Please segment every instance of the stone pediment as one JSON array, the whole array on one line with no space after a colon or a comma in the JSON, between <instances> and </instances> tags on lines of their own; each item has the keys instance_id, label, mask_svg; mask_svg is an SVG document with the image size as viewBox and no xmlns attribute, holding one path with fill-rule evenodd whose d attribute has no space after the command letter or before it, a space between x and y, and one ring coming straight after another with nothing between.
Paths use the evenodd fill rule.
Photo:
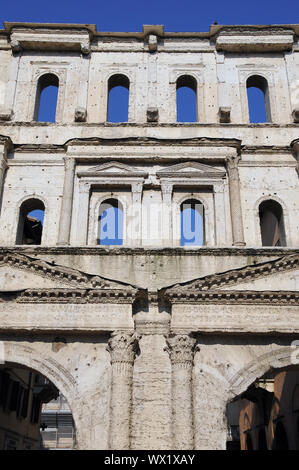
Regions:
<instances>
[{"instance_id":1,"label":"stone pediment","mask_svg":"<svg viewBox=\"0 0 299 470\"><path fill-rule=\"evenodd\" d=\"M196 162L186 162L174 165L173 165L165 169L161 170L157 172L157 176L161 178L169 178L173 177L176 178L181 177L196 178L205 178L207 177L222 178L226 175L225 171L218 170L211 166Z\"/></svg>"},{"instance_id":2,"label":"stone pediment","mask_svg":"<svg viewBox=\"0 0 299 470\"><path fill-rule=\"evenodd\" d=\"M124 164L119 162L114 161L95 166L85 171L81 171L77 173L79 177L103 177L107 176L111 178L112 177L142 177L140 178L147 177L148 173L135 168Z\"/></svg>"},{"instance_id":3,"label":"stone pediment","mask_svg":"<svg viewBox=\"0 0 299 470\"><path fill-rule=\"evenodd\" d=\"M87 274L78 270L37 259L21 254L17 254L7 251L0 254L0 292L11 292L22 291L28 289L41 292L48 289L55 291L68 290L94 290L103 292L107 291L121 292L130 294L134 294L138 291L137 287L123 282L109 279L96 275Z\"/></svg>"},{"instance_id":4,"label":"stone pediment","mask_svg":"<svg viewBox=\"0 0 299 470\"><path fill-rule=\"evenodd\" d=\"M290 255L269 262L246 266L241 268L231 270L221 273L217 273L183 283L176 284L163 290L167 297L174 302L193 301L229 301L232 293L234 300L248 300L257 301L262 299L270 301L281 296L281 299L299 302L299 255Z\"/></svg>"}]
</instances>

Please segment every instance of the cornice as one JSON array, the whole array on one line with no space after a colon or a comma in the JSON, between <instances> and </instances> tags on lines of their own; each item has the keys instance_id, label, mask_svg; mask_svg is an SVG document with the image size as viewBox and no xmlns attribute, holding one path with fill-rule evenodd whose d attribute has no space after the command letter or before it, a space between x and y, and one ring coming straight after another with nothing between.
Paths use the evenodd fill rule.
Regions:
<instances>
[{"instance_id":1,"label":"cornice","mask_svg":"<svg viewBox=\"0 0 299 470\"><path fill-rule=\"evenodd\" d=\"M217 296L222 299L228 299L233 291L223 291L217 292L219 288L231 286L264 277L271 274L297 269L299 268L299 254L286 256L270 261L244 267L210 275L197 279L183 283L178 283L172 286L160 289L169 300L188 299L196 301L204 298L210 301L210 299L217 299ZM237 291L236 295L241 297L245 295L245 291ZM255 296L261 295L257 292L253 291Z\"/></svg>"},{"instance_id":2,"label":"cornice","mask_svg":"<svg viewBox=\"0 0 299 470\"><path fill-rule=\"evenodd\" d=\"M256 291L252 290L248 291L219 291L215 290L206 292L182 291L179 291L165 292L165 296L171 304L236 304L240 305L243 304L266 305L277 306L281 305L286 306L299 305L299 292L293 291Z\"/></svg>"},{"instance_id":3,"label":"cornice","mask_svg":"<svg viewBox=\"0 0 299 470\"><path fill-rule=\"evenodd\" d=\"M136 289L129 290L123 289L68 289L56 288L54 289L26 289L22 291L0 292L0 302L7 302L11 301L24 304L25 303L70 304L91 304L96 303L127 304L132 305L135 300L138 296L138 290Z\"/></svg>"},{"instance_id":4,"label":"cornice","mask_svg":"<svg viewBox=\"0 0 299 470\"><path fill-rule=\"evenodd\" d=\"M109 289L132 292L137 293L138 287L132 285L124 282L109 279L96 275L92 275L84 273L81 271L63 266L57 265L54 263L49 263L43 260L30 257L27 254L13 253L7 250L0 250L0 265L7 265L13 268L24 270L37 275L48 279L52 281L61 283L71 287L92 288L98 288L103 289L108 292Z\"/></svg>"},{"instance_id":5,"label":"cornice","mask_svg":"<svg viewBox=\"0 0 299 470\"><path fill-rule=\"evenodd\" d=\"M292 255L299 255L299 248L281 247L218 247L211 247L185 248L181 247L149 248L112 247L106 248L99 246L32 246L12 246L0 247L0 256L9 252L10 254L23 255L30 257L35 257L41 255L63 255L80 256L84 255L93 256L125 256L129 255L156 256L216 256L223 257L228 256L257 257L255 256L275 257L277 258Z\"/></svg>"}]
</instances>

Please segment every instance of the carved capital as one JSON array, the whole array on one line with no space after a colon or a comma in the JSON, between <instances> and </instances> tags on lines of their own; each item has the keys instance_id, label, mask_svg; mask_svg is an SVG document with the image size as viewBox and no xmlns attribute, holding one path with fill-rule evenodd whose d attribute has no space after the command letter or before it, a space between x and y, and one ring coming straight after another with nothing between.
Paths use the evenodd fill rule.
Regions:
<instances>
[{"instance_id":1,"label":"carved capital","mask_svg":"<svg viewBox=\"0 0 299 470\"><path fill-rule=\"evenodd\" d=\"M84 194L89 194L90 190L90 183L81 183L80 181L79 188L79 193Z\"/></svg>"},{"instance_id":2,"label":"carved capital","mask_svg":"<svg viewBox=\"0 0 299 470\"><path fill-rule=\"evenodd\" d=\"M171 201L173 189L173 183L169 182L163 182L162 181L161 186L163 201L169 204Z\"/></svg>"},{"instance_id":3,"label":"carved capital","mask_svg":"<svg viewBox=\"0 0 299 470\"><path fill-rule=\"evenodd\" d=\"M118 363L125 363L133 365L135 357L138 340L137 336L122 332L114 332L108 342L107 350L111 356L111 364Z\"/></svg>"},{"instance_id":4,"label":"carved capital","mask_svg":"<svg viewBox=\"0 0 299 470\"><path fill-rule=\"evenodd\" d=\"M195 343L196 345L196 339L187 334L179 334L181 335L176 335L167 339L168 349L167 349L169 353L172 365L192 366L193 362Z\"/></svg>"},{"instance_id":5,"label":"carved capital","mask_svg":"<svg viewBox=\"0 0 299 470\"><path fill-rule=\"evenodd\" d=\"M227 167L229 171L232 170L236 170L238 169L238 165L241 158L240 155L234 154L235 155L231 155L227 156L226 160L227 164Z\"/></svg>"},{"instance_id":6,"label":"carved capital","mask_svg":"<svg viewBox=\"0 0 299 470\"><path fill-rule=\"evenodd\" d=\"M132 189L132 193L142 193L143 187L143 183L141 182L135 182L137 183L132 183L131 187Z\"/></svg>"}]
</instances>

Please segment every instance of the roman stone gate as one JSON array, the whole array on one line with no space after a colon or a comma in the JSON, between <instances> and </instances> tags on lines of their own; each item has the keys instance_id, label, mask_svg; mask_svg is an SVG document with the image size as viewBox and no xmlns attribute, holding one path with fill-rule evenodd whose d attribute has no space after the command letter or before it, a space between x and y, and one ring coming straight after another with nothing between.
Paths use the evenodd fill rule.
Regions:
<instances>
[{"instance_id":1,"label":"roman stone gate","mask_svg":"<svg viewBox=\"0 0 299 470\"><path fill-rule=\"evenodd\" d=\"M166 33L161 25L144 25L142 33L99 33L94 25L6 23L0 33L0 447L29 445L21 428L35 400L36 386L24 412L27 382L21 369L44 376L47 386L39 398L49 402L54 387L67 399L76 432L75 449L154 449L299 448L299 250L298 162L299 158L299 25L261 26L212 26L207 33ZM119 91L126 97L118 115L112 105ZM251 93L261 100L262 114L257 117ZM31 423L41 424L31 409ZM187 92L192 102L186 109Z\"/></svg>"}]
</instances>

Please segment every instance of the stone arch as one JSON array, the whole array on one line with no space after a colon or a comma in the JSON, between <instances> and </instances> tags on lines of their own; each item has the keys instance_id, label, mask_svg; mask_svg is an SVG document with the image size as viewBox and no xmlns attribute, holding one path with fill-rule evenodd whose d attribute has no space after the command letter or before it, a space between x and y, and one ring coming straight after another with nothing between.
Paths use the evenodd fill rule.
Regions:
<instances>
[{"instance_id":1,"label":"stone arch","mask_svg":"<svg viewBox=\"0 0 299 470\"><path fill-rule=\"evenodd\" d=\"M23 365L41 374L53 383L65 397L71 410L77 433L78 446L80 443L80 424L79 426L80 417L78 411L80 407L76 401L78 402L77 395L77 384L71 373L62 365L54 359L42 353L27 345L20 344L16 342L4 341L3 340L1 348L1 358L5 364L6 363L18 364Z\"/></svg>"},{"instance_id":2,"label":"stone arch","mask_svg":"<svg viewBox=\"0 0 299 470\"><path fill-rule=\"evenodd\" d=\"M293 346L286 346L273 351L271 351L255 358L249 363L248 363L243 367L229 380L230 384L230 393L233 398L240 395L247 390L247 388L259 378L263 376L272 369L282 369L296 364L293 359L295 350Z\"/></svg>"}]
</instances>

